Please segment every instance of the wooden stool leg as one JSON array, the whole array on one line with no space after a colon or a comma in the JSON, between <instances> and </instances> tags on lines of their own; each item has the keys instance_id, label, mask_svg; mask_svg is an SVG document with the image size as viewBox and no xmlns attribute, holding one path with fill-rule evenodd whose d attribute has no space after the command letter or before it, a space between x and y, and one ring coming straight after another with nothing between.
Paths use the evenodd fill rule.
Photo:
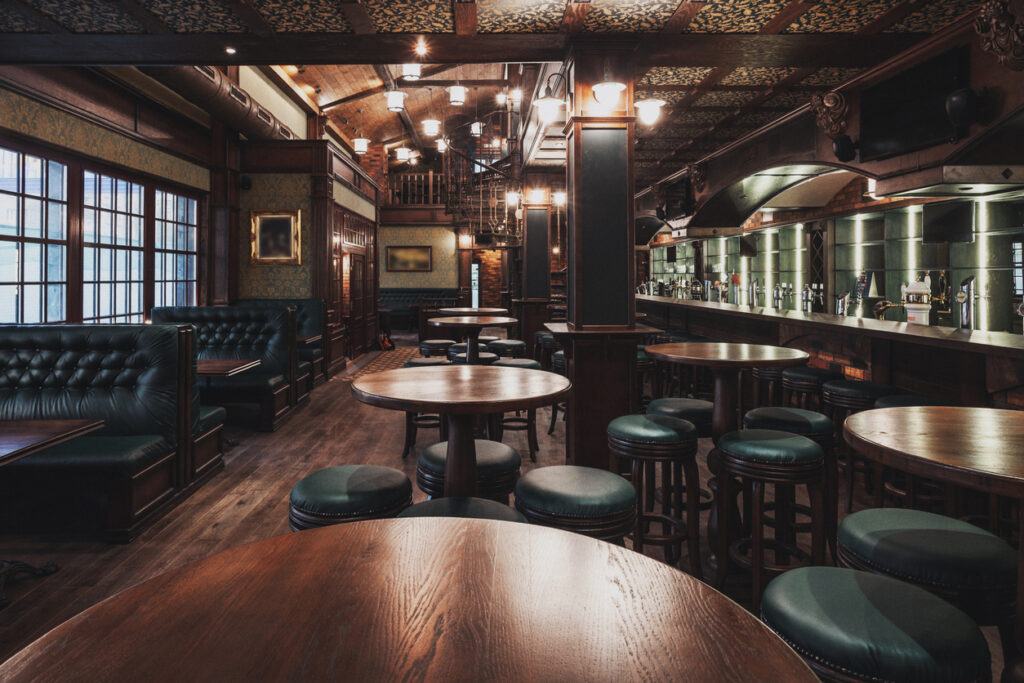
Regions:
<instances>
[{"instance_id":1,"label":"wooden stool leg","mask_svg":"<svg viewBox=\"0 0 1024 683\"><path fill-rule=\"evenodd\" d=\"M531 462L537 462L536 454L539 450L539 445L536 428L536 409L529 409L527 412L527 434L529 451L529 455Z\"/></svg>"},{"instance_id":2,"label":"wooden stool leg","mask_svg":"<svg viewBox=\"0 0 1024 683\"><path fill-rule=\"evenodd\" d=\"M764 585L763 520L764 498L764 482L755 479L752 484L752 492L751 549L752 592L751 601L754 613L759 615L761 597ZM776 524L780 523L778 513L776 513Z\"/></svg>"},{"instance_id":3,"label":"wooden stool leg","mask_svg":"<svg viewBox=\"0 0 1024 683\"><path fill-rule=\"evenodd\" d=\"M673 486L679 487L673 476L673 462L663 461L661 469L661 493L662 497L661 514L667 517L672 517L672 508ZM681 553L681 541L677 543L669 543L664 546L665 561L671 565L675 565L679 560ZM675 526L666 520L662 521L662 535L667 536L675 532Z\"/></svg>"},{"instance_id":4,"label":"wooden stool leg","mask_svg":"<svg viewBox=\"0 0 1024 683\"><path fill-rule=\"evenodd\" d=\"M720 467L720 472L717 478L718 488L716 501L718 508L717 538L708 540L717 542L716 560L717 564L714 582L714 587L720 591L724 586L729 562L729 530L732 523L731 516L731 501L732 475L726 471L724 467Z\"/></svg>"},{"instance_id":5,"label":"wooden stool leg","mask_svg":"<svg viewBox=\"0 0 1024 683\"><path fill-rule=\"evenodd\" d=\"M774 521L775 525L774 538L776 542L775 554L775 562L781 565L789 562L789 553L785 547L789 545L795 545L793 537L792 526L794 512L793 507L795 499L794 486L778 484L774 487L775 501L775 510ZM758 534L756 527L752 533Z\"/></svg>"},{"instance_id":6,"label":"wooden stool leg","mask_svg":"<svg viewBox=\"0 0 1024 683\"><path fill-rule=\"evenodd\" d=\"M548 431L547 432L548 435L552 435L554 432L556 422L558 413L558 404L556 403L551 405L551 419Z\"/></svg>"},{"instance_id":7,"label":"wooden stool leg","mask_svg":"<svg viewBox=\"0 0 1024 683\"><path fill-rule=\"evenodd\" d=\"M631 480L633 484L636 495L636 523L633 534L633 550L639 553L643 554L643 543L644 529L643 516L645 505L643 479L643 463L637 459L631 460Z\"/></svg>"},{"instance_id":8,"label":"wooden stool leg","mask_svg":"<svg viewBox=\"0 0 1024 683\"><path fill-rule=\"evenodd\" d=\"M406 412L405 431L405 437L402 458L406 458L415 444L417 432L417 427L415 421L415 417L416 413L412 412Z\"/></svg>"},{"instance_id":9,"label":"wooden stool leg","mask_svg":"<svg viewBox=\"0 0 1024 683\"><path fill-rule=\"evenodd\" d=\"M820 482L815 482L807 485L812 518L811 523L812 542L811 563L815 566L823 565L825 557L825 519L822 486Z\"/></svg>"},{"instance_id":10,"label":"wooden stool leg","mask_svg":"<svg viewBox=\"0 0 1024 683\"><path fill-rule=\"evenodd\" d=\"M645 462L643 477L646 479L644 486L645 502L644 506L646 511L654 512L655 508L656 478L656 463L652 461ZM643 525L644 533L650 532L652 528L651 522ZM643 523L638 520L639 525Z\"/></svg>"},{"instance_id":11,"label":"wooden stool leg","mask_svg":"<svg viewBox=\"0 0 1024 683\"><path fill-rule=\"evenodd\" d=\"M686 508L687 540L691 574L699 580L703 580L703 571L700 553L699 530L700 483L698 466L694 457L689 457L682 464L682 468L685 474L686 496ZM677 474L674 505L676 510L680 510L682 506L682 483L684 479Z\"/></svg>"}]
</instances>

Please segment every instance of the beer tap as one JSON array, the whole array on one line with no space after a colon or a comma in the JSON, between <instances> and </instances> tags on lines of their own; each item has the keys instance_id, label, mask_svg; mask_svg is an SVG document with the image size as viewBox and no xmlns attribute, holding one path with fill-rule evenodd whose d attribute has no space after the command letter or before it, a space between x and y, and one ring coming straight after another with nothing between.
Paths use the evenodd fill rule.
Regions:
<instances>
[{"instance_id":1,"label":"beer tap","mask_svg":"<svg viewBox=\"0 0 1024 683\"><path fill-rule=\"evenodd\" d=\"M835 295L835 315L843 316L848 314L849 293L848 291L841 294Z\"/></svg>"},{"instance_id":2,"label":"beer tap","mask_svg":"<svg viewBox=\"0 0 1024 683\"><path fill-rule=\"evenodd\" d=\"M783 294L783 289L781 283L776 282L772 291L772 301L774 310L779 310L782 308Z\"/></svg>"},{"instance_id":3,"label":"beer tap","mask_svg":"<svg viewBox=\"0 0 1024 683\"><path fill-rule=\"evenodd\" d=\"M758 280L752 277L748 283L748 290L747 294L748 306L753 307L757 306L756 300L756 296L758 289Z\"/></svg>"},{"instance_id":4,"label":"beer tap","mask_svg":"<svg viewBox=\"0 0 1024 683\"><path fill-rule=\"evenodd\" d=\"M975 289L975 276L969 276L961 282L959 290L954 298L960 307L960 328L965 329L975 329L974 311Z\"/></svg>"},{"instance_id":5,"label":"beer tap","mask_svg":"<svg viewBox=\"0 0 1024 683\"><path fill-rule=\"evenodd\" d=\"M805 313L809 313L813 311L813 298L817 296L812 291L811 284L806 282L801 292L801 310Z\"/></svg>"}]
</instances>

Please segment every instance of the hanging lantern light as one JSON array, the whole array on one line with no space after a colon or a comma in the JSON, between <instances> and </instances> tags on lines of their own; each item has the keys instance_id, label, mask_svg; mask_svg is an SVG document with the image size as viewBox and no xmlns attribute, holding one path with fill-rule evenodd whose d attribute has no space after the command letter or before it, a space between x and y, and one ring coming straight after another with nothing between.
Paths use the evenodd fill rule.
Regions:
<instances>
[{"instance_id":1,"label":"hanging lantern light","mask_svg":"<svg viewBox=\"0 0 1024 683\"><path fill-rule=\"evenodd\" d=\"M430 137L435 137L439 135L440 131L440 121L435 119L427 119L422 121L424 134Z\"/></svg>"},{"instance_id":2,"label":"hanging lantern light","mask_svg":"<svg viewBox=\"0 0 1024 683\"><path fill-rule=\"evenodd\" d=\"M440 153L444 153L447 151L448 145L447 141L443 138L439 138L436 140L437 150Z\"/></svg>"},{"instance_id":3,"label":"hanging lantern light","mask_svg":"<svg viewBox=\"0 0 1024 683\"><path fill-rule=\"evenodd\" d=\"M621 92L626 89L626 84L613 80L608 59L606 58L604 64L604 79L601 83L595 84L592 88L595 99L598 103L608 107L614 104L618 101Z\"/></svg>"},{"instance_id":4,"label":"hanging lantern light","mask_svg":"<svg viewBox=\"0 0 1024 683\"><path fill-rule=\"evenodd\" d=\"M562 79L564 84L565 80L561 73L553 73L546 80L540 92L540 96L535 103L537 107L540 120L544 123L551 123L558 117L561 106L564 104L563 100L554 96L554 88L552 84L552 80Z\"/></svg>"},{"instance_id":5,"label":"hanging lantern light","mask_svg":"<svg viewBox=\"0 0 1024 683\"><path fill-rule=\"evenodd\" d=\"M397 90L393 90L386 93L387 107L389 111L396 112L402 112L405 108L405 98L407 97L407 93Z\"/></svg>"},{"instance_id":6,"label":"hanging lantern light","mask_svg":"<svg viewBox=\"0 0 1024 683\"><path fill-rule=\"evenodd\" d=\"M401 78L411 81L419 80L421 76L421 65L418 63L407 63L402 65L402 71Z\"/></svg>"},{"instance_id":7,"label":"hanging lantern light","mask_svg":"<svg viewBox=\"0 0 1024 683\"><path fill-rule=\"evenodd\" d=\"M467 88L461 85L453 85L447 88L449 95L449 104L453 106L460 106L464 104L466 100Z\"/></svg>"},{"instance_id":8,"label":"hanging lantern light","mask_svg":"<svg viewBox=\"0 0 1024 683\"><path fill-rule=\"evenodd\" d=\"M637 111L637 115L641 122L646 125L652 125L658 120L662 108L665 104L664 100L652 98L636 101L635 106Z\"/></svg>"},{"instance_id":9,"label":"hanging lantern light","mask_svg":"<svg viewBox=\"0 0 1024 683\"><path fill-rule=\"evenodd\" d=\"M395 149L395 157L397 161L402 162L406 162L410 160L411 149L405 147L400 147Z\"/></svg>"},{"instance_id":10,"label":"hanging lantern light","mask_svg":"<svg viewBox=\"0 0 1024 683\"><path fill-rule=\"evenodd\" d=\"M352 140L353 150L357 155L365 155L368 151L369 139L362 137L357 137Z\"/></svg>"},{"instance_id":11,"label":"hanging lantern light","mask_svg":"<svg viewBox=\"0 0 1024 683\"><path fill-rule=\"evenodd\" d=\"M484 125L483 121L473 121L470 126L470 132L471 136L476 137L480 137L483 135Z\"/></svg>"}]
</instances>

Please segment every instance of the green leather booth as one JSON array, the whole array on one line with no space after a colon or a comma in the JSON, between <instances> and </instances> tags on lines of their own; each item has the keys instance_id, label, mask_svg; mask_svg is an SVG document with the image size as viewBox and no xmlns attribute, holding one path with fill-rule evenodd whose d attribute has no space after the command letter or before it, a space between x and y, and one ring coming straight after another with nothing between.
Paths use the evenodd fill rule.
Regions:
<instances>
[{"instance_id":1,"label":"green leather booth","mask_svg":"<svg viewBox=\"0 0 1024 683\"><path fill-rule=\"evenodd\" d=\"M296 351L299 364L306 363L310 364L310 385L326 381L332 361L326 304L322 298L299 298L297 299L242 299L234 302L234 306L261 308L281 308L294 307L296 311L296 333L298 337L319 339L296 344Z\"/></svg>"}]
</instances>

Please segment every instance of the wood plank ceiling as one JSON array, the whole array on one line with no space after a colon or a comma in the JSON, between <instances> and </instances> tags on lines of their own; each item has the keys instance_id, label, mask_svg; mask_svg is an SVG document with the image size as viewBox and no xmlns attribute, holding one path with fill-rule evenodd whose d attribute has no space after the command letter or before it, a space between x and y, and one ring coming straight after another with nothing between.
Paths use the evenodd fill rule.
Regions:
<instances>
[{"instance_id":1,"label":"wood plank ceiling","mask_svg":"<svg viewBox=\"0 0 1024 683\"><path fill-rule=\"evenodd\" d=\"M637 126L636 161L637 190L672 173L806 103L812 94L834 87L979 7L975 0L405 0L76 0L0 0L0 63L224 63L224 45L237 45L239 63L281 64L350 138L358 131L377 141L400 142L430 113L440 119L445 86L456 80L472 82L468 104L445 114L466 116L491 109L509 63L560 60L573 34L634 34L638 42L636 98L657 97L669 103L660 121L652 127ZM407 88L408 118L385 111L382 78L399 76L398 63L410 60L413 43L421 36L432 49L424 59L425 81L440 81L436 86Z\"/></svg>"}]
</instances>

